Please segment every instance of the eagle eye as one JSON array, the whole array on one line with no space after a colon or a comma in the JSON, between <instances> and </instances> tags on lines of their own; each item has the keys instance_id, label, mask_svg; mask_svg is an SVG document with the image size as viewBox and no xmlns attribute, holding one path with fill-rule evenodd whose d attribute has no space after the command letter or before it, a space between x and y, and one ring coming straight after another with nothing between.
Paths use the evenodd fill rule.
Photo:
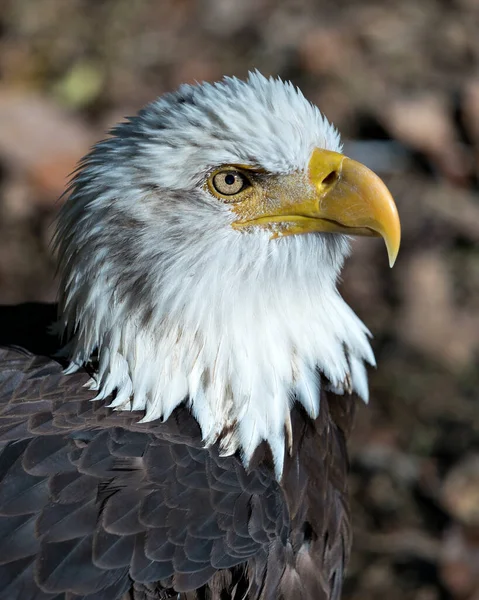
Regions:
<instances>
[{"instance_id":1,"label":"eagle eye","mask_svg":"<svg viewBox=\"0 0 479 600\"><path fill-rule=\"evenodd\" d=\"M216 173L212 178L211 182L212 186L216 192L224 196L232 196L237 194L249 186L249 180L241 172L232 170L225 170Z\"/></svg>"}]
</instances>

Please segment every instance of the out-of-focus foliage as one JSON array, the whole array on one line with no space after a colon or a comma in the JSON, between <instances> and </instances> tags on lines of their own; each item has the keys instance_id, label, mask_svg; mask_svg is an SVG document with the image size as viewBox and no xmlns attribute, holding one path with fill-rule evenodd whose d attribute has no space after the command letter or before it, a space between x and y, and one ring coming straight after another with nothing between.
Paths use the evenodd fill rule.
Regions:
<instances>
[{"instance_id":1,"label":"out-of-focus foliage","mask_svg":"<svg viewBox=\"0 0 479 600\"><path fill-rule=\"evenodd\" d=\"M334 2L301 0L5 0L0 5L0 302L55 299L54 265L48 245L59 196L77 160L114 122L136 111L142 104L186 81L219 79L224 73L244 77L249 69L293 79L345 135L347 152L380 172L395 195L403 223L403 245L396 267L390 272L380 241L359 240L344 274L342 292L373 332L379 369L371 374L371 404L361 408L351 447L355 545L344 596L347 600L377 599L402 600L479 599L479 0L338 0Z\"/></svg>"}]
</instances>

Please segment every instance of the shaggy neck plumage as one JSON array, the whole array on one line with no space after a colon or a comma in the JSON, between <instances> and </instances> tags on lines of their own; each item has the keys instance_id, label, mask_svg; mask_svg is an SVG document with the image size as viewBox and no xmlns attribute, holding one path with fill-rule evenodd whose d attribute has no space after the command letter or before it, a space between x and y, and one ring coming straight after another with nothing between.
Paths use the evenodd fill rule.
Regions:
<instances>
[{"instance_id":1,"label":"shaggy neck plumage","mask_svg":"<svg viewBox=\"0 0 479 600\"><path fill-rule=\"evenodd\" d=\"M64 309L65 322L70 323L81 314L70 350L75 364L82 364L97 349L100 370L92 388L99 390L98 400L117 390L111 406L118 409L146 410L145 420L166 419L175 407L186 399L201 428L206 444L219 441L225 454L241 449L247 462L260 442L266 439L272 449L278 475L281 471L285 446L289 445L288 435L289 413L293 400L299 401L313 419L319 412L319 391L321 375L337 393L355 391L367 399L367 382L363 362L373 360L365 329L336 291L336 279L347 246L344 237L329 238L326 245L322 236L305 236L272 240L263 231L250 235L224 229L186 239L175 236L173 224L168 239L162 242L175 259L152 266L145 264L144 276L131 280L114 257L95 266L94 275L82 272L82 260L72 267L79 283L90 277L89 290L70 286ZM179 222L175 225L184 231L184 225Z\"/></svg>"}]
</instances>

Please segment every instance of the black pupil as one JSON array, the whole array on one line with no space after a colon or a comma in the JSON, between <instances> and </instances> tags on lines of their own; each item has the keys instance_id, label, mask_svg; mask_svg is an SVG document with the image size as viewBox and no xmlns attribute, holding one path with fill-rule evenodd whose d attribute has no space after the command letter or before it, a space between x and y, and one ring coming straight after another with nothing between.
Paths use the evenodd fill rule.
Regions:
<instances>
[{"instance_id":1,"label":"black pupil","mask_svg":"<svg viewBox=\"0 0 479 600\"><path fill-rule=\"evenodd\" d=\"M232 185L234 184L236 179L234 175L233 174L229 174L225 176L225 183L228 185Z\"/></svg>"}]
</instances>

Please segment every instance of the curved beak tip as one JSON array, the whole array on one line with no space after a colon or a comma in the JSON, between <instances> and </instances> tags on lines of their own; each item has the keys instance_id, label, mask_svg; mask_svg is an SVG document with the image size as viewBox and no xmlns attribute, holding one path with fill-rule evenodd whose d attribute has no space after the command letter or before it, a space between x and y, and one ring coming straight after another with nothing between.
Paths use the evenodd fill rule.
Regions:
<instances>
[{"instance_id":1,"label":"curved beak tip","mask_svg":"<svg viewBox=\"0 0 479 600\"><path fill-rule=\"evenodd\" d=\"M396 261L399 251L399 243L395 246L388 245L386 241L386 245L388 254L389 264L389 265L391 269L394 265Z\"/></svg>"},{"instance_id":2,"label":"curved beak tip","mask_svg":"<svg viewBox=\"0 0 479 600\"><path fill-rule=\"evenodd\" d=\"M390 268L392 268L396 262L400 248L401 236L401 229L399 217L395 204L392 202L391 210L389 214L389 218L382 223L379 229L380 233L384 240L387 250Z\"/></svg>"},{"instance_id":3,"label":"curved beak tip","mask_svg":"<svg viewBox=\"0 0 479 600\"><path fill-rule=\"evenodd\" d=\"M401 229L400 222L396 207L397 206L393 205L393 210L391 211L389 219L378 228L378 232L383 239L386 246L390 269L395 265L399 253L401 240Z\"/></svg>"}]
</instances>

